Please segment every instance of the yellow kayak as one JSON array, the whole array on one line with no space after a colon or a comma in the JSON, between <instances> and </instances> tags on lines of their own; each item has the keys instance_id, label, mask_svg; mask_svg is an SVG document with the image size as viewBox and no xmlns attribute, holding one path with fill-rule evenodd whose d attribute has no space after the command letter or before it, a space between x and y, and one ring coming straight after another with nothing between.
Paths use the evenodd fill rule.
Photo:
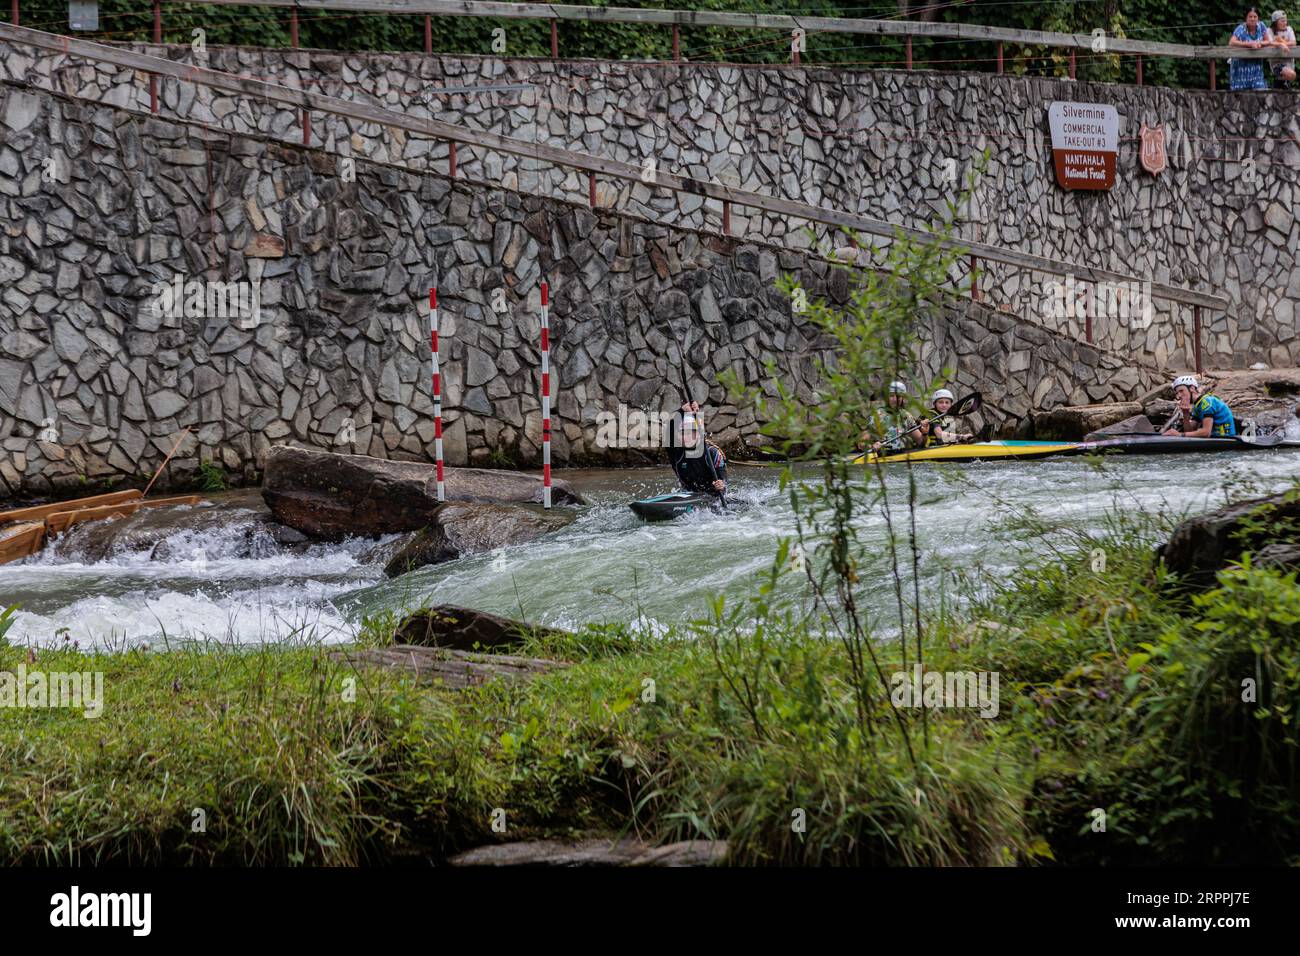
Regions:
<instances>
[{"instance_id":1,"label":"yellow kayak","mask_svg":"<svg viewBox=\"0 0 1300 956\"><path fill-rule=\"evenodd\" d=\"M987 442L935 445L922 449L878 456L872 452L855 458L853 464L873 464L879 461L886 463L900 462L961 461L1031 458L1078 453L1081 443L1074 442L996 440Z\"/></svg>"}]
</instances>

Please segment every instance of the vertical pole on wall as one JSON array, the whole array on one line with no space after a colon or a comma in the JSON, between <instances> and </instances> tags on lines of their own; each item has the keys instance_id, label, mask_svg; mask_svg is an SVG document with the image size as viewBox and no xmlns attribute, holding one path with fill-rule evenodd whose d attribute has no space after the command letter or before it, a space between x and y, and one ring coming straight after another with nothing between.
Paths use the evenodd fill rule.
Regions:
<instances>
[{"instance_id":1,"label":"vertical pole on wall","mask_svg":"<svg viewBox=\"0 0 1300 956\"><path fill-rule=\"evenodd\" d=\"M299 45L299 33L298 12L295 5L291 10L290 28L291 32L291 47L296 49Z\"/></svg>"},{"instance_id":2,"label":"vertical pole on wall","mask_svg":"<svg viewBox=\"0 0 1300 956\"><path fill-rule=\"evenodd\" d=\"M913 70L913 52L912 37L910 34L906 36L906 70Z\"/></svg>"},{"instance_id":3,"label":"vertical pole on wall","mask_svg":"<svg viewBox=\"0 0 1300 956\"><path fill-rule=\"evenodd\" d=\"M723 218L722 229L724 235L731 235L731 205L729 201L724 201L723 206Z\"/></svg>"},{"instance_id":4,"label":"vertical pole on wall","mask_svg":"<svg viewBox=\"0 0 1300 956\"><path fill-rule=\"evenodd\" d=\"M1069 69L1069 78L1074 81L1077 77L1077 52L1073 47L1070 52Z\"/></svg>"},{"instance_id":5,"label":"vertical pole on wall","mask_svg":"<svg viewBox=\"0 0 1300 956\"><path fill-rule=\"evenodd\" d=\"M441 390L439 359L437 296L436 287L431 287L429 292L430 300L430 335L432 366L432 384L434 411L436 480L437 501L445 501Z\"/></svg>"},{"instance_id":6,"label":"vertical pole on wall","mask_svg":"<svg viewBox=\"0 0 1300 956\"><path fill-rule=\"evenodd\" d=\"M19 4L19 0L12 0L11 9L11 21L14 26L20 26Z\"/></svg>"},{"instance_id":7,"label":"vertical pole on wall","mask_svg":"<svg viewBox=\"0 0 1300 956\"><path fill-rule=\"evenodd\" d=\"M1209 87L1210 91L1216 91L1216 69L1217 63L1213 60L1209 60Z\"/></svg>"},{"instance_id":8,"label":"vertical pole on wall","mask_svg":"<svg viewBox=\"0 0 1300 956\"><path fill-rule=\"evenodd\" d=\"M547 281L541 283L541 404L542 426L543 490L543 504L546 509L551 508L551 445L549 344L549 289Z\"/></svg>"},{"instance_id":9,"label":"vertical pole on wall","mask_svg":"<svg viewBox=\"0 0 1300 956\"><path fill-rule=\"evenodd\" d=\"M161 20L161 9L160 0L153 0L153 42L160 45L162 41ZM159 110L159 102L158 75L150 74L150 103L151 113L157 114ZM18 0L14 0L14 9L15 13L14 22L17 23L17 16Z\"/></svg>"},{"instance_id":10,"label":"vertical pole on wall","mask_svg":"<svg viewBox=\"0 0 1300 956\"><path fill-rule=\"evenodd\" d=\"M1095 309L1094 295L1095 285L1089 283L1085 308L1085 339L1088 344L1093 344L1094 331L1093 326L1093 317Z\"/></svg>"},{"instance_id":11,"label":"vertical pole on wall","mask_svg":"<svg viewBox=\"0 0 1300 956\"><path fill-rule=\"evenodd\" d=\"M675 62L680 62L681 58L680 49L680 32L679 25L675 23L673 26L672 39L673 58ZM14 0L16 6L17 0Z\"/></svg>"},{"instance_id":12,"label":"vertical pole on wall","mask_svg":"<svg viewBox=\"0 0 1300 956\"><path fill-rule=\"evenodd\" d=\"M311 139L311 125L310 114L308 110L302 109L302 123L303 137L302 141L304 146L309 146Z\"/></svg>"},{"instance_id":13,"label":"vertical pole on wall","mask_svg":"<svg viewBox=\"0 0 1300 956\"><path fill-rule=\"evenodd\" d=\"M449 143L449 178L455 178L457 174L458 163L457 146L456 142L453 141Z\"/></svg>"},{"instance_id":14,"label":"vertical pole on wall","mask_svg":"<svg viewBox=\"0 0 1300 956\"><path fill-rule=\"evenodd\" d=\"M550 19L551 54L552 58L558 58L558 21L555 19Z\"/></svg>"},{"instance_id":15,"label":"vertical pole on wall","mask_svg":"<svg viewBox=\"0 0 1300 956\"><path fill-rule=\"evenodd\" d=\"M431 15L426 14L424 18L424 34L425 54L432 54L432 38Z\"/></svg>"},{"instance_id":16,"label":"vertical pole on wall","mask_svg":"<svg viewBox=\"0 0 1300 956\"><path fill-rule=\"evenodd\" d=\"M1136 58L1136 83L1139 87L1143 85L1143 58L1141 54L1138 54Z\"/></svg>"},{"instance_id":17,"label":"vertical pole on wall","mask_svg":"<svg viewBox=\"0 0 1300 956\"><path fill-rule=\"evenodd\" d=\"M997 45L997 73L1000 75L1004 73L1004 44L1000 40Z\"/></svg>"},{"instance_id":18,"label":"vertical pole on wall","mask_svg":"<svg viewBox=\"0 0 1300 956\"><path fill-rule=\"evenodd\" d=\"M589 203L592 208L597 208L597 198L596 179L594 173L588 173L588 183Z\"/></svg>"},{"instance_id":19,"label":"vertical pole on wall","mask_svg":"<svg viewBox=\"0 0 1300 956\"><path fill-rule=\"evenodd\" d=\"M1195 369L1198 375L1203 373L1202 349L1201 345L1202 333L1201 306L1195 305L1194 311L1193 345L1194 349Z\"/></svg>"},{"instance_id":20,"label":"vertical pole on wall","mask_svg":"<svg viewBox=\"0 0 1300 956\"><path fill-rule=\"evenodd\" d=\"M971 286L971 296L972 300L978 302L980 297L978 282L978 260L976 256L972 254L970 258L969 270Z\"/></svg>"}]
</instances>

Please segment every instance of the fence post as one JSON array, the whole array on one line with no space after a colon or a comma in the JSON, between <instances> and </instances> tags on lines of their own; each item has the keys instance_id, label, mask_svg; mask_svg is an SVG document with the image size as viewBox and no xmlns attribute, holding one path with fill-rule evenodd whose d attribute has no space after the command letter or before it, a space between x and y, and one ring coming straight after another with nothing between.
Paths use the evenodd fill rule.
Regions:
<instances>
[{"instance_id":1,"label":"fence post","mask_svg":"<svg viewBox=\"0 0 1300 956\"><path fill-rule=\"evenodd\" d=\"M558 58L558 21L555 19L550 19L551 53L552 58Z\"/></svg>"},{"instance_id":2,"label":"fence post","mask_svg":"<svg viewBox=\"0 0 1300 956\"><path fill-rule=\"evenodd\" d=\"M551 423L550 416L549 325L549 285L544 280L541 285L541 405L542 427L543 489L543 505L546 510L552 507L551 483Z\"/></svg>"},{"instance_id":3,"label":"fence post","mask_svg":"<svg viewBox=\"0 0 1300 956\"><path fill-rule=\"evenodd\" d=\"M592 208L597 208L597 201L596 178L594 172L589 172L588 177L588 181L589 203Z\"/></svg>"},{"instance_id":4,"label":"fence post","mask_svg":"<svg viewBox=\"0 0 1300 956\"><path fill-rule=\"evenodd\" d=\"M449 178L456 178L458 165L457 143L453 141L449 143Z\"/></svg>"},{"instance_id":5,"label":"fence post","mask_svg":"<svg viewBox=\"0 0 1300 956\"><path fill-rule=\"evenodd\" d=\"M724 235L731 235L731 206L730 202L724 200L723 207L723 220L722 229Z\"/></svg>"},{"instance_id":6,"label":"fence post","mask_svg":"<svg viewBox=\"0 0 1300 956\"><path fill-rule=\"evenodd\" d=\"M1000 75L1004 73L1004 44L1000 40L997 45L997 73Z\"/></svg>"},{"instance_id":7,"label":"fence post","mask_svg":"<svg viewBox=\"0 0 1300 956\"><path fill-rule=\"evenodd\" d=\"M980 301L980 296L978 282L978 259L973 253L970 257L969 271L971 283L971 299L976 302Z\"/></svg>"},{"instance_id":8,"label":"fence post","mask_svg":"<svg viewBox=\"0 0 1300 956\"><path fill-rule=\"evenodd\" d=\"M153 0L153 41L156 45L160 45L162 41L161 22L161 11L160 0ZM159 113L159 77L155 74L150 74L150 103L151 113L155 114ZM15 15L14 22L17 23L18 0L14 0L13 4Z\"/></svg>"},{"instance_id":9,"label":"fence post","mask_svg":"<svg viewBox=\"0 0 1300 956\"><path fill-rule=\"evenodd\" d=\"M1090 283L1088 287L1087 298L1085 309L1085 338L1087 343L1091 345L1094 339L1093 318L1095 307L1094 293L1095 289L1095 283Z\"/></svg>"},{"instance_id":10,"label":"fence post","mask_svg":"<svg viewBox=\"0 0 1300 956\"><path fill-rule=\"evenodd\" d=\"M295 5L291 10L290 28L291 32L291 47L296 49L299 45L299 28L297 7Z\"/></svg>"},{"instance_id":11,"label":"fence post","mask_svg":"<svg viewBox=\"0 0 1300 956\"><path fill-rule=\"evenodd\" d=\"M906 69L910 71L913 69L913 50L912 37L910 34L906 36L906 42L905 46L906 52Z\"/></svg>"},{"instance_id":12,"label":"fence post","mask_svg":"<svg viewBox=\"0 0 1300 956\"><path fill-rule=\"evenodd\" d=\"M1202 337L1202 329L1201 306L1197 305L1194 308L1194 320L1193 339L1195 366L1196 371L1198 375L1203 374L1202 347L1201 343Z\"/></svg>"},{"instance_id":13,"label":"fence post","mask_svg":"<svg viewBox=\"0 0 1300 956\"><path fill-rule=\"evenodd\" d=\"M1138 86L1143 86L1143 58L1141 54L1138 54L1136 60L1136 82Z\"/></svg>"},{"instance_id":14,"label":"fence post","mask_svg":"<svg viewBox=\"0 0 1300 956\"><path fill-rule=\"evenodd\" d=\"M1069 78L1074 81L1077 77L1077 57L1075 49L1071 47L1069 63Z\"/></svg>"},{"instance_id":15,"label":"fence post","mask_svg":"<svg viewBox=\"0 0 1300 956\"><path fill-rule=\"evenodd\" d=\"M1209 87L1210 91L1216 91L1216 74L1217 62L1214 60L1209 60Z\"/></svg>"},{"instance_id":16,"label":"fence post","mask_svg":"<svg viewBox=\"0 0 1300 956\"><path fill-rule=\"evenodd\" d=\"M442 420L441 387L439 361L437 287L431 287L429 292L430 310L430 332L435 435L436 487L438 501L445 501Z\"/></svg>"},{"instance_id":17,"label":"fence post","mask_svg":"<svg viewBox=\"0 0 1300 956\"><path fill-rule=\"evenodd\" d=\"M432 54L432 38L431 15L426 14L424 18L424 30L425 54Z\"/></svg>"},{"instance_id":18,"label":"fence post","mask_svg":"<svg viewBox=\"0 0 1300 956\"><path fill-rule=\"evenodd\" d=\"M19 0L12 0L11 9L11 21L14 26L20 26Z\"/></svg>"},{"instance_id":19,"label":"fence post","mask_svg":"<svg viewBox=\"0 0 1300 956\"><path fill-rule=\"evenodd\" d=\"M673 58L675 62L679 62L681 58L680 49L680 34L679 25L674 22L672 33L672 42ZM16 5L17 0L14 0Z\"/></svg>"}]
</instances>

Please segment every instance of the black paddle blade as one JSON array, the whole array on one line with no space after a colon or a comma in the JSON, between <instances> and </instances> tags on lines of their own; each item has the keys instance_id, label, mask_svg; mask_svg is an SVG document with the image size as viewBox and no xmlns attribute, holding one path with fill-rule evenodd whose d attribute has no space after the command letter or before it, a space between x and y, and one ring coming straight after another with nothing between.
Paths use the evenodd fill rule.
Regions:
<instances>
[{"instance_id":1,"label":"black paddle blade","mask_svg":"<svg viewBox=\"0 0 1300 956\"><path fill-rule=\"evenodd\" d=\"M949 410L947 414L958 417L973 414L979 411L982 405L982 396L980 392L975 392L963 397L954 404Z\"/></svg>"}]
</instances>

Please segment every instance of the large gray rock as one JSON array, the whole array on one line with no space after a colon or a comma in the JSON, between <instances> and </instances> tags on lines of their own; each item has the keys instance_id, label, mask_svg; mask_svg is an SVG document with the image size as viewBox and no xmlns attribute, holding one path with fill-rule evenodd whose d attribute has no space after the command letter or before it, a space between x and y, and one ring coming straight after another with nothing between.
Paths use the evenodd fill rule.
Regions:
<instances>
[{"instance_id":1,"label":"large gray rock","mask_svg":"<svg viewBox=\"0 0 1300 956\"><path fill-rule=\"evenodd\" d=\"M563 528L573 521L575 514L569 510L545 510L535 506L486 504L471 502L445 502L430 515L428 526L414 535L386 564L385 573L392 578L427 565L446 562L464 556L489 552L503 547L532 541Z\"/></svg>"},{"instance_id":2,"label":"large gray rock","mask_svg":"<svg viewBox=\"0 0 1300 956\"><path fill-rule=\"evenodd\" d=\"M386 460L359 455L346 455L277 445L269 450L263 484L263 498L277 520L312 537L335 540L349 535L371 536L422 529L430 524L438 507L435 466L427 464ZM487 503L541 503L542 479L516 472L468 468L449 468L444 472L447 500ZM553 482L553 502L579 504L586 502L564 481Z\"/></svg>"},{"instance_id":3,"label":"large gray rock","mask_svg":"<svg viewBox=\"0 0 1300 956\"><path fill-rule=\"evenodd\" d=\"M1229 506L1185 521L1176 528L1169 541L1158 549L1157 553L1168 569L1178 574L1183 583L1193 586L1213 586L1217 572L1247 552L1260 552L1269 564L1286 565L1292 549L1277 546L1295 544L1295 524L1300 518L1300 494L1288 492Z\"/></svg>"},{"instance_id":4,"label":"large gray rock","mask_svg":"<svg viewBox=\"0 0 1300 956\"><path fill-rule=\"evenodd\" d=\"M1135 402L1124 402L1093 405L1061 406L1045 412L1034 413L1032 417L1034 436L1039 439L1074 441L1082 440L1087 434L1105 429L1120 422L1142 414L1142 406Z\"/></svg>"}]
</instances>

